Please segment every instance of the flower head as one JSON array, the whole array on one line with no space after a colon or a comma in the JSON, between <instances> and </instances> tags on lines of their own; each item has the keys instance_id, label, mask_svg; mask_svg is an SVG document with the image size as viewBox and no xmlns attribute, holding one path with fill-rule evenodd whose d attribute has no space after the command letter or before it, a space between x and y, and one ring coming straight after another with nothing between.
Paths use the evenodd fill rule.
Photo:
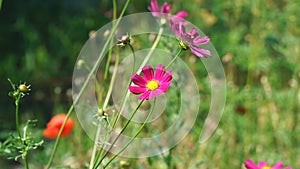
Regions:
<instances>
[{"instance_id":1,"label":"flower head","mask_svg":"<svg viewBox=\"0 0 300 169\"><path fill-rule=\"evenodd\" d=\"M249 159L247 159L246 162L244 162L245 167L248 169L282 169L283 165L284 164L280 161L274 165L272 166L270 166L267 162L263 161L259 162L257 166L253 161L252 161ZM288 167L283 168L285 169L292 169L292 167L288 166Z\"/></svg>"},{"instance_id":2,"label":"flower head","mask_svg":"<svg viewBox=\"0 0 300 169\"><path fill-rule=\"evenodd\" d=\"M195 28L191 28L188 33L185 30L185 23L181 22L173 22L171 19L170 25L173 31L180 39L180 45L183 49L187 50L189 48L191 49L192 53L201 58L205 58L212 55L210 51L202 48L197 45L201 45L209 43L210 39L208 36L205 36L201 38L199 33L198 32Z\"/></svg>"},{"instance_id":3,"label":"flower head","mask_svg":"<svg viewBox=\"0 0 300 169\"><path fill-rule=\"evenodd\" d=\"M171 6L166 2L163 4L161 8L159 8L157 0L151 0L151 4L148 6L148 10L151 12L154 17L161 18L163 22L163 23L167 20L165 19L170 20L168 19L173 20L171 19L178 21L184 19L189 14L185 11L181 11L177 13L174 17L168 17L170 16L170 12Z\"/></svg>"},{"instance_id":4,"label":"flower head","mask_svg":"<svg viewBox=\"0 0 300 169\"><path fill-rule=\"evenodd\" d=\"M129 44L130 44L131 40L131 36L127 33L126 35L122 35L121 39L119 39L117 45L122 46L120 47L124 47Z\"/></svg>"},{"instance_id":5,"label":"flower head","mask_svg":"<svg viewBox=\"0 0 300 169\"><path fill-rule=\"evenodd\" d=\"M168 89L172 82L171 83L172 77L172 72L169 70L167 73L163 65L159 64L156 68L156 72L154 74L154 71L152 67L148 66L144 66L142 70L142 76L141 76L137 74L133 74L131 78L134 84L137 84L133 86L129 86L130 93L131 92L135 94L141 94L141 96L137 99L142 100L148 100L149 98L153 98L167 92Z\"/></svg>"},{"instance_id":6,"label":"flower head","mask_svg":"<svg viewBox=\"0 0 300 169\"><path fill-rule=\"evenodd\" d=\"M48 122L47 127L43 132L43 136L50 139L53 139L57 137L64 121L66 117L66 114L58 114L51 118L52 119ZM69 118L67 121L65 126L62 132L62 135L60 136L64 137L68 135L72 130L75 124L73 119Z\"/></svg>"}]
</instances>

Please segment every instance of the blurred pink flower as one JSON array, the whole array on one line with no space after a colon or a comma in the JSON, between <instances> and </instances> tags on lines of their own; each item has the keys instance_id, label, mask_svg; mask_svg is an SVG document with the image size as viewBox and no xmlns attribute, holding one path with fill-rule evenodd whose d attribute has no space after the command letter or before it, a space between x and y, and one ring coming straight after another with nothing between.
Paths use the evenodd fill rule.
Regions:
<instances>
[{"instance_id":1,"label":"blurred pink flower","mask_svg":"<svg viewBox=\"0 0 300 169\"><path fill-rule=\"evenodd\" d=\"M208 36L205 36L201 38L198 32L195 28L191 28L188 33L185 30L185 23L181 22L172 22L171 20L170 25L173 31L180 39L180 46L185 49L186 49L190 48L192 52L193 53L197 56L201 58L205 58L212 55L210 51L202 48L197 45L201 45L209 43L210 39Z\"/></svg>"},{"instance_id":2,"label":"blurred pink flower","mask_svg":"<svg viewBox=\"0 0 300 169\"><path fill-rule=\"evenodd\" d=\"M279 162L272 166L271 166L266 162L262 161L257 164L259 165L257 165L252 161L249 159L247 159L244 163L245 167L248 169L282 169L283 165L283 162L279 161ZM288 166L288 167L283 168L285 169L292 169L292 167Z\"/></svg>"},{"instance_id":3,"label":"blurred pink flower","mask_svg":"<svg viewBox=\"0 0 300 169\"><path fill-rule=\"evenodd\" d=\"M185 11L181 11L177 13L174 17L170 18L167 17L169 17L170 13L170 8L171 8L170 4L169 4L166 2L165 1L161 8L159 8L157 0L151 0L151 4L148 7L148 11L149 9L150 13L151 11L153 16L158 18L173 19L171 18L178 20L185 19L183 18L187 17L188 13ZM166 16L167 18L165 18Z\"/></svg>"},{"instance_id":4,"label":"blurred pink flower","mask_svg":"<svg viewBox=\"0 0 300 169\"><path fill-rule=\"evenodd\" d=\"M142 76L141 76L137 74L133 74L131 78L133 83L137 85L133 86L129 86L130 93L131 92L135 94L141 94L138 99L141 100L148 100L149 98L153 98L167 92L168 89L171 84L172 76L172 72L169 70L167 73L163 65L159 64L156 68L156 72L154 74L154 71L152 67L148 66L144 66L142 70Z\"/></svg>"}]
</instances>

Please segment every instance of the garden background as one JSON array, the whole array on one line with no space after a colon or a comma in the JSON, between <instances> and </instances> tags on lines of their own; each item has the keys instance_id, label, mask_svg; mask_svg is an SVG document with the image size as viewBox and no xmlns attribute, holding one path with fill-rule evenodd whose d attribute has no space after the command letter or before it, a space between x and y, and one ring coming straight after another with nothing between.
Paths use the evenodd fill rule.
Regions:
<instances>
[{"instance_id":1,"label":"garden background","mask_svg":"<svg viewBox=\"0 0 300 169\"><path fill-rule=\"evenodd\" d=\"M190 64L194 74L199 74L198 81L201 94L204 99L197 124L185 139L165 156L153 157L146 159L118 159L128 161L132 168L195 168L206 169L242 168L243 163L248 157L255 161L265 160L273 164L280 160L296 169L300 167L300 114L300 15L299 10L300 0L235 0L231 1L215 0L175 0L169 1L174 11L186 10L189 14L186 19L200 28L208 36L218 52L223 63L227 80L227 101L223 116L218 128L212 137L205 144L199 144L197 140L203 123L203 117L210 107L209 88L206 79L201 77L201 68L193 66L194 60L186 56L186 62ZM7 78L15 82L24 81L32 85L32 92L21 102L21 118L24 123L29 119L39 119L34 131L35 136L42 138L42 132L50 118L55 114L66 112L72 103L71 93L73 68L78 55L82 47L89 37L90 32L96 30L112 20L112 4L110 0L89 0L85 1L77 0L72 1L64 0L29 0L25 2L20 0L11 1L4 0L0 12L0 112L0 140L3 141L15 129L13 100L7 95L11 88ZM85 135L78 122L71 135L63 139L59 148L54 162L57 167L83 168L89 160L89 156L93 142ZM44 147L34 151L29 155L34 168L40 168L46 164L54 141L45 139ZM132 14L140 12L146 12L150 1L132 0L125 14ZM9 161L1 156L0 161L1 168L19 168L18 162ZM118 6L119 12L126 0L118 0ZM76 119L75 113L72 118Z\"/></svg>"}]
</instances>

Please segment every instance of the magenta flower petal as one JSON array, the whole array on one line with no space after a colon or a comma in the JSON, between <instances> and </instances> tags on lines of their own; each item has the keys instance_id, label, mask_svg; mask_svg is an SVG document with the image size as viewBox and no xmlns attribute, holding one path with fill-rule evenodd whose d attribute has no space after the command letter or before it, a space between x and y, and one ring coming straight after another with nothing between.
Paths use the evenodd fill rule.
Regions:
<instances>
[{"instance_id":1,"label":"magenta flower petal","mask_svg":"<svg viewBox=\"0 0 300 169\"><path fill-rule=\"evenodd\" d=\"M181 11L179 12L175 15L177 19L178 18L182 18L183 19L187 17L188 15L189 14L185 11Z\"/></svg>"},{"instance_id":2,"label":"magenta flower petal","mask_svg":"<svg viewBox=\"0 0 300 169\"><path fill-rule=\"evenodd\" d=\"M192 28L191 30L190 28L189 35L194 36L200 37L199 36L199 35L196 29L194 28Z\"/></svg>"},{"instance_id":3,"label":"magenta flower petal","mask_svg":"<svg viewBox=\"0 0 300 169\"><path fill-rule=\"evenodd\" d=\"M279 162L275 164L272 168L273 169L281 169L283 166L283 162L279 161Z\"/></svg>"},{"instance_id":4,"label":"magenta flower petal","mask_svg":"<svg viewBox=\"0 0 300 169\"><path fill-rule=\"evenodd\" d=\"M134 86L129 86L130 93L131 92L135 94L139 94L144 93L147 89L145 87L143 88L144 87Z\"/></svg>"},{"instance_id":5,"label":"magenta flower petal","mask_svg":"<svg viewBox=\"0 0 300 169\"><path fill-rule=\"evenodd\" d=\"M161 82L168 82L172 80L172 73L170 69L161 80Z\"/></svg>"},{"instance_id":6,"label":"magenta flower petal","mask_svg":"<svg viewBox=\"0 0 300 169\"><path fill-rule=\"evenodd\" d=\"M268 163L264 161L262 161L258 163L258 167L259 169L265 166L268 166Z\"/></svg>"},{"instance_id":7,"label":"magenta flower petal","mask_svg":"<svg viewBox=\"0 0 300 169\"><path fill-rule=\"evenodd\" d=\"M144 66L142 70L142 75L133 74L131 78L134 84L139 85L137 86L129 86L129 91L134 94L141 94L138 99L141 100L147 100L150 98L156 97L166 92L168 92L167 91L171 84L172 76L172 72L169 70L166 74L166 71L163 65L159 64L156 68L156 72L154 74L153 68L149 66Z\"/></svg>"},{"instance_id":8,"label":"magenta flower petal","mask_svg":"<svg viewBox=\"0 0 300 169\"><path fill-rule=\"evenodd\" d=\"M153 98L158 96L164 93L166 93L158 89L157 90L151 91L149 97L149 98Z\"/></svg>"},{"instance_id":9,"label":"magenta flower petal","mask_svg":"<svg viewBox=\"0 0 300 169\"><path fill-rule=\"evenodd\" d=\"M245 167L248 169L259 169L254 162L249 159L247 159L246 162L244 162Z\"/></svg>"},{"instance_id":10,"label":"magenta flower petal","mask_svg":"<svg viewBox=\"0 0 300 169\"><path fill-rule=\"evenodd\" d=\"M138 100L147 100L151 97L150 96L151 91L147 91L145 92L140 96L139 96Z\"/></svg>"},{"instance_id":11,"label":"magenta flower petal","mask_svg":"<svg viewBox=\"0 0 300 169\"><path fill-rule=\"evenodd\" d=\"M147 81L152 80L154 76L154 72L152 67L148 66L145 66L142 70L143 75Z\"/></svg>"},{"instance_id":12,"label":"magenta flower petal","mask_svg":"<svg viewBox=\"0 0 300 169\"><path fill-rule=\"evenodd\" d=\"M208 57L203 54L205 54L209 56L211 56L211 54L209 50L206 50L196 46L195 45L191 45L190 48L193 53L197 56L201 58L206 58Z\"/></svg>"},{"instance_id":13,"label":"magenta flower petal","mask_svg":"<svg viewBox=\"0 0 300 169\"><path fill-rule=\"evenodd\" d=\"M254 162L248 159L247 158L246 162L244 162L245 167L248 169L262 169L266 167L269 168L270 166L271 168L272 169L282 169L283 163L280 161L274 165L273 166L272 168L267 162L263 161L259 162L257 166L256 165ZM285 168L283 169L291 169L293 168L289 166Z\"/></svg>"},{"instance_id":14,"label":"magenta flower petal","mask_svg":"<svg viewBox=\"0 0 300 169\"><path fill-rule=\"evenodd\" d=\"M196 37L193 41L194 44L205 44L209 43L210 39L208 36L206 36L202 38L201 39L199 35L198 37Z\"/></svg>"},{"instance_id":15,"label":"magenta flower petal","mask_svg":"<svg viewBox=\"0 0 300 169\"><path fill-rule=\"evenodd\" d=\"M139 86L142 87L147 87L145 86L146 82L145 79L140 76L136 74L133 74L131 78L133 82L134 83Z\"/></svg>"},{"instance_id":16,"label":"magenta flower petal","mask_svg":"<svg viewBox=\"0 0 300 169\"><path fill-rule=\"evenodd\" d=\"M166 2L162 5L161 12L162 13L169 14L170 12L170 5Z\"/></svg>"},{"instance_id":17,"label":"magenta flower petal","mask_svg":"<svg viewBox=\"0 0 300 169\"><path fill-rule=\"evenodd\" d=\"M157 0L151 0L151 3L149 7L148 5L148 10L152 12L159 12L160 11L158 5Z\"/></svg>"},{"instance_id":18,"label":"magenta flower petal","mask_svg":"<svg viewBox=\"0 0 300 169\"><path fill-rule=\"evenodd\" d=\"M156 68L156 73L155 71L154 79L158 80L162 78L163 77L165 73L165 69L162 64L159 64Z\"/></svg>"},{"instance_id":19,"label":"magenta flower petal","mask_svg":"<svg viewBox=\"0 0 300 169\"><path fill-rule=\"evenodd\" d=\"M160 85L159 89L163 92L165 93L167 91L171 84L171 82L166 82L168 83L162 83L164 84Z\"/></svg>"}]
</instances>

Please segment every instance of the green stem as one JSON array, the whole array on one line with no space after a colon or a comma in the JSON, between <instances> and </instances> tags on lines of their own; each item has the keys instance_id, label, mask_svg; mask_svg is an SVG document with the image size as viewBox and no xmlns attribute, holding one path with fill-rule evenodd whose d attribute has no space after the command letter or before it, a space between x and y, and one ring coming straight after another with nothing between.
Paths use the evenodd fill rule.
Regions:
<instances>
[{"instance_id":1,"label":"green stem","mask_svg":"<svg viewBox=\"0 0 300 169\"><path fill-rule=\"evenodd\" d=\"M99 157L99 153L100 155L102 150L101 148L100 152L96 153L97 151L98 144L97 143L98 138L99 140L100 134L100 126L98 126L96 133L93 149L90 163L89 168L89 169L93 169L92 168L94 164L95 160L97 161ZM111 60L112 53L112 49L109 50L109 51L107 60L104 73L104 80L106 80L108 75L110 62ZM117 4L116 0L113 0L113 19L114 21L117 17ZM110 93L109 92L102 107L103 111L107 110L106 109L106 106L108 102L110 95L111 91ZM99 103L102 103L102 96L103 92L100 92ZM117 71L116 67L119 65L115 64L114 75ZM113 44L113 41L111 41L110 46L114 45ZM113 26L115 25L115 22L112 22ZM111 78L113 79L115 78ZM113 81L115 80L111 80ZM109 94L109 98L108 96Z\"/></svg>"},{"instance_id":2,"label":"green stem","mask_svg":"<svg viewBox=\"0 0 300 169\"><path fill-rule=\"evenodd\" d=\"M156 99L154 99L154 103L150 111L145 120L138 130L135 134L123 148L108 161L106 165L104 165L104 169L105 168L120 154L129 146L136 137L140 134L142 130L145 126L147 121L148 121L152 114L154 109Z\"/></svg>"},{"instance_id":3,"label":"green stem","mask_svg":"<svg viewBox=\"0 0 300 169\"><path fill-rule=\"evenodd\" d=\"M139 68L137 73L140 73L143 67L146 65L150 58L157 46L159 41L160 41L162 35L163 29L163 27L160 27L158 34L154 42L145 58ZM124 108L125 108L125 104L129 96L129 92L128 89L125 95L125 97L126 98L122 99L121 106L121 108L119 112L123 112ZM112 125L112 129L114 128L116 124L120 117L121 113L119 113L117 117L114 121ZM130 80L128 87L131 83L131 82Z\"/></svg>"},{"instance_id":4,"label":"green stem","mask_svg":"<svg viewBox=\"0 0 300 169\"><path fill-rule=\"evenodd\" d=\"M138 73L140 73L142 69L147 63L152 55L158 44L161 38L163 30L163 27L160 27L160 28L157 35L155 40L148 53L144 59L138 70ZM127 90L121 102L121 108L117 116L114 120L111 128L114 129L116 124L119 119L121 115L121 112L123 112L125 107L125 104L130 94L128 90ZM135 53L133 48L129 43L129 46L132 52L133 52L134 61L135 63ZM101 157L104 146L103 144L102 147L100 151L101 153L98 154L99 157L100 155ZM132 73L133 74L135 66L133 66ZM128 84L128 87L131 83L131 79ZM110 135L112 131L113 130L109 131L109 135ZM107 135L104 137L107 138Z\"/></svg>"},{"instance_id":5,"label":"green stem","mask_svg":"<svg viewBox=\"0 0 300 169\"><path fill-rule=\"evenodd\" d=\"M79 99L83 93L84 90L87 86L89 81L93 75L97 68L100 62L102 57L104 54L105 50L108 46L109 43L113 36L116 29L120 22L123 15L124 15L125 11L129 4L130 0L127 0L125 5L115 25L113 26L108 38L108 39L104 45L102 50L96 62L88 76L81 89L78 95L71 106L70 107L68 111L65 119L63 123L57 138L53 149L50 157L46 168L48 169L50 168L55 154L58 147L63 129L66 124L67 121L74 109L74 105L79 101Z\"/></svg>"},{"instance_id":6,"label":"green stem","mask_svg":"<svg viewBox=\"0 0 300 169\"><path fill-rule=\"evenodd\" d=\"M117 53L116 58L115 64L114 66L114 70L107 94L102 108L104 112L106 110L109 100L111 96L112 92L116 77L118 69L119 61L119 56ZM99 135L100 130L100 126L98 126L97 132L96 134L94 146L91 160L90 165L91 168L94 164L95 159L96 160L97 161L99 157L97 154L96 159L95 157L96 153L97 145L97 140L99 139L100 133Z\"/></svg>"},{"instance_id":7,"label":"green stem","mask_svg":"<svg viewBox=\"0 0 300 169\"><path fill-rule=\"evenodd\" d=\"M29 169L28 156L26 153L25 159L25 163L26 169Z\"/></svg>"},{"instance_id":8,"label":"green stem","mask_svg":"<svg viewBox=\"0 0 300 169\"><path fill-rule=\"evenodd\" d=\"M153 44L150 49L150 50L143 61L138 70L140 74L141 69L146 65L157 46L159 41L160 41L162 35L163 29L163 27L160 27L158 34ZM128 90L127 90L121 102L121 108L116 118L112 118L114 119L112 125L112 129L110 132L109 130L109 135L110 135L112 131L115 127L115 126L121 115L121 111L122 113L125 107L125 104L130 94ZM134 64L132 71L132 75L133 74L135 66L135 53L133 48L129 43L129 46L133 54ZM102 150L103 152L104 145L102 145L102 147L100 151L101 152L97 154L97 158L102 155ZM128 87L131 83L131 80L130 80L127 85ZM106 141L107 136L106 134L105 139Z\"/></svg>"},{"instance_id":9,"label":"green stem","mask_svg":"<svg viewBox=\"0 0 300 169\"><path fill-rule=\"evenodd\" d=\"M129 146L132 142L140 133L144 127L146 123L151 115L153 111L153 106L145 121L140 128L139 128L137 132L123 148L109 160L107 164L104 165L104 168L106 168L113 160ZM167 70L175 61L181 54L184 50L183 48L180 48L174 57L169 63L166 67ZM154 99L154 103L155 105L155 101ZM121 134L120 132L119 136ZM103 160L104 156L102 159ZM147 63L146 61L145 63ZM101 164L101 161L100 162Z\"/></svg>"},{"instance_id":10,"label":"green stem","mask_svg":"<svg viewBox=\"0 0 300 169\"><path fill-rule=\"evenodd\" d=\"M15 109L16 123L16 127L18 134L19 138L22 142L23 145L26 145L25 139L26 141L26 136L24 132L25 137L24 135L24 140L22 139L19 123L19 105L21 97L22 96L21 93L19 93L15 101L16 111ZM28 155L26 154L24 158L25 158L25 165L26 169L29 169L28 159Z\"/></svg>"},{"instance_id":11,"label":"green stem","mask_svg":"<svg viewBox=\"0 0 300 169\"><path fill-rule=\"evenodd\" d=\"M135 65L136 59L135 61L136 58L134 49L132 45L130 44L127 45L130 47L130 48L133 55L133 61L132 70L131 74L133 74L135 70Z\"/></svg>"},{"instance_id":12,"label":"green stem","mask_svg":"<svg viewBox=\"0 0 300 169\"><path fill-rule=\"evenodd\" d=\"M93 169L95 169L101 164L103 160L108 154L113 147L114 145L117 141L121 135L125 130L128 126L132 119L136 113L137 111L140 107L144 101L145 100L141 100L136 108L130 117L127 121L126 123L120 132L112 143L110 147L99 161L94 167Z\"/></svg>"},{"instance_id":13,"label":"green stem","mask_svg":"<svg viewBox=\"0 0 300 169\"><path fill-rule=\"evenodd\" d=\"M19 93L17 99L15 101L16 111L15 109L16 123L16 127L20 140L22 138L19 125L19 105L21 97L21 93Z\"/></svg>"},{"instance_id":14,"label":"green stem","mask_svg":"<svg viewBox=\"0 0 300 169\"><path fill-rule=\"evenodd\" d=\"M179 50L175 56L169 63L165 68L167 70L174 62L181 54L184 50L184 49L180 47L180 49Z\"/></svg>"},{"instance_id":15,"label":"green stem","mask_svg":"<svg viewBox=\"0 0 300 169\"><path fill-rule=\"evenodd\" d=\"M136 59L134 49L132 46L132 45L129 44L129 46L131 50L133 57L133 66L131 74L133 74L135 66L135 57ZM104 146L106 144L103 144L99 152L97 153L96 160L96 162L98 158L99 160L100 155L101 157L103 152ZM105 136L104 140L106 140L108 136L109 135L110 135L112 130L110 130ZM121 102L123 104L124 99L126 96L125 94ZM130 85L131 81L130 79L127 85L128 86ZM112 118L113 119L115 119L114 114ZM121 113L122 112L118 113L121 114ZM100 129L99 127L98 130Z\"/></svg>"}]
</instances>

